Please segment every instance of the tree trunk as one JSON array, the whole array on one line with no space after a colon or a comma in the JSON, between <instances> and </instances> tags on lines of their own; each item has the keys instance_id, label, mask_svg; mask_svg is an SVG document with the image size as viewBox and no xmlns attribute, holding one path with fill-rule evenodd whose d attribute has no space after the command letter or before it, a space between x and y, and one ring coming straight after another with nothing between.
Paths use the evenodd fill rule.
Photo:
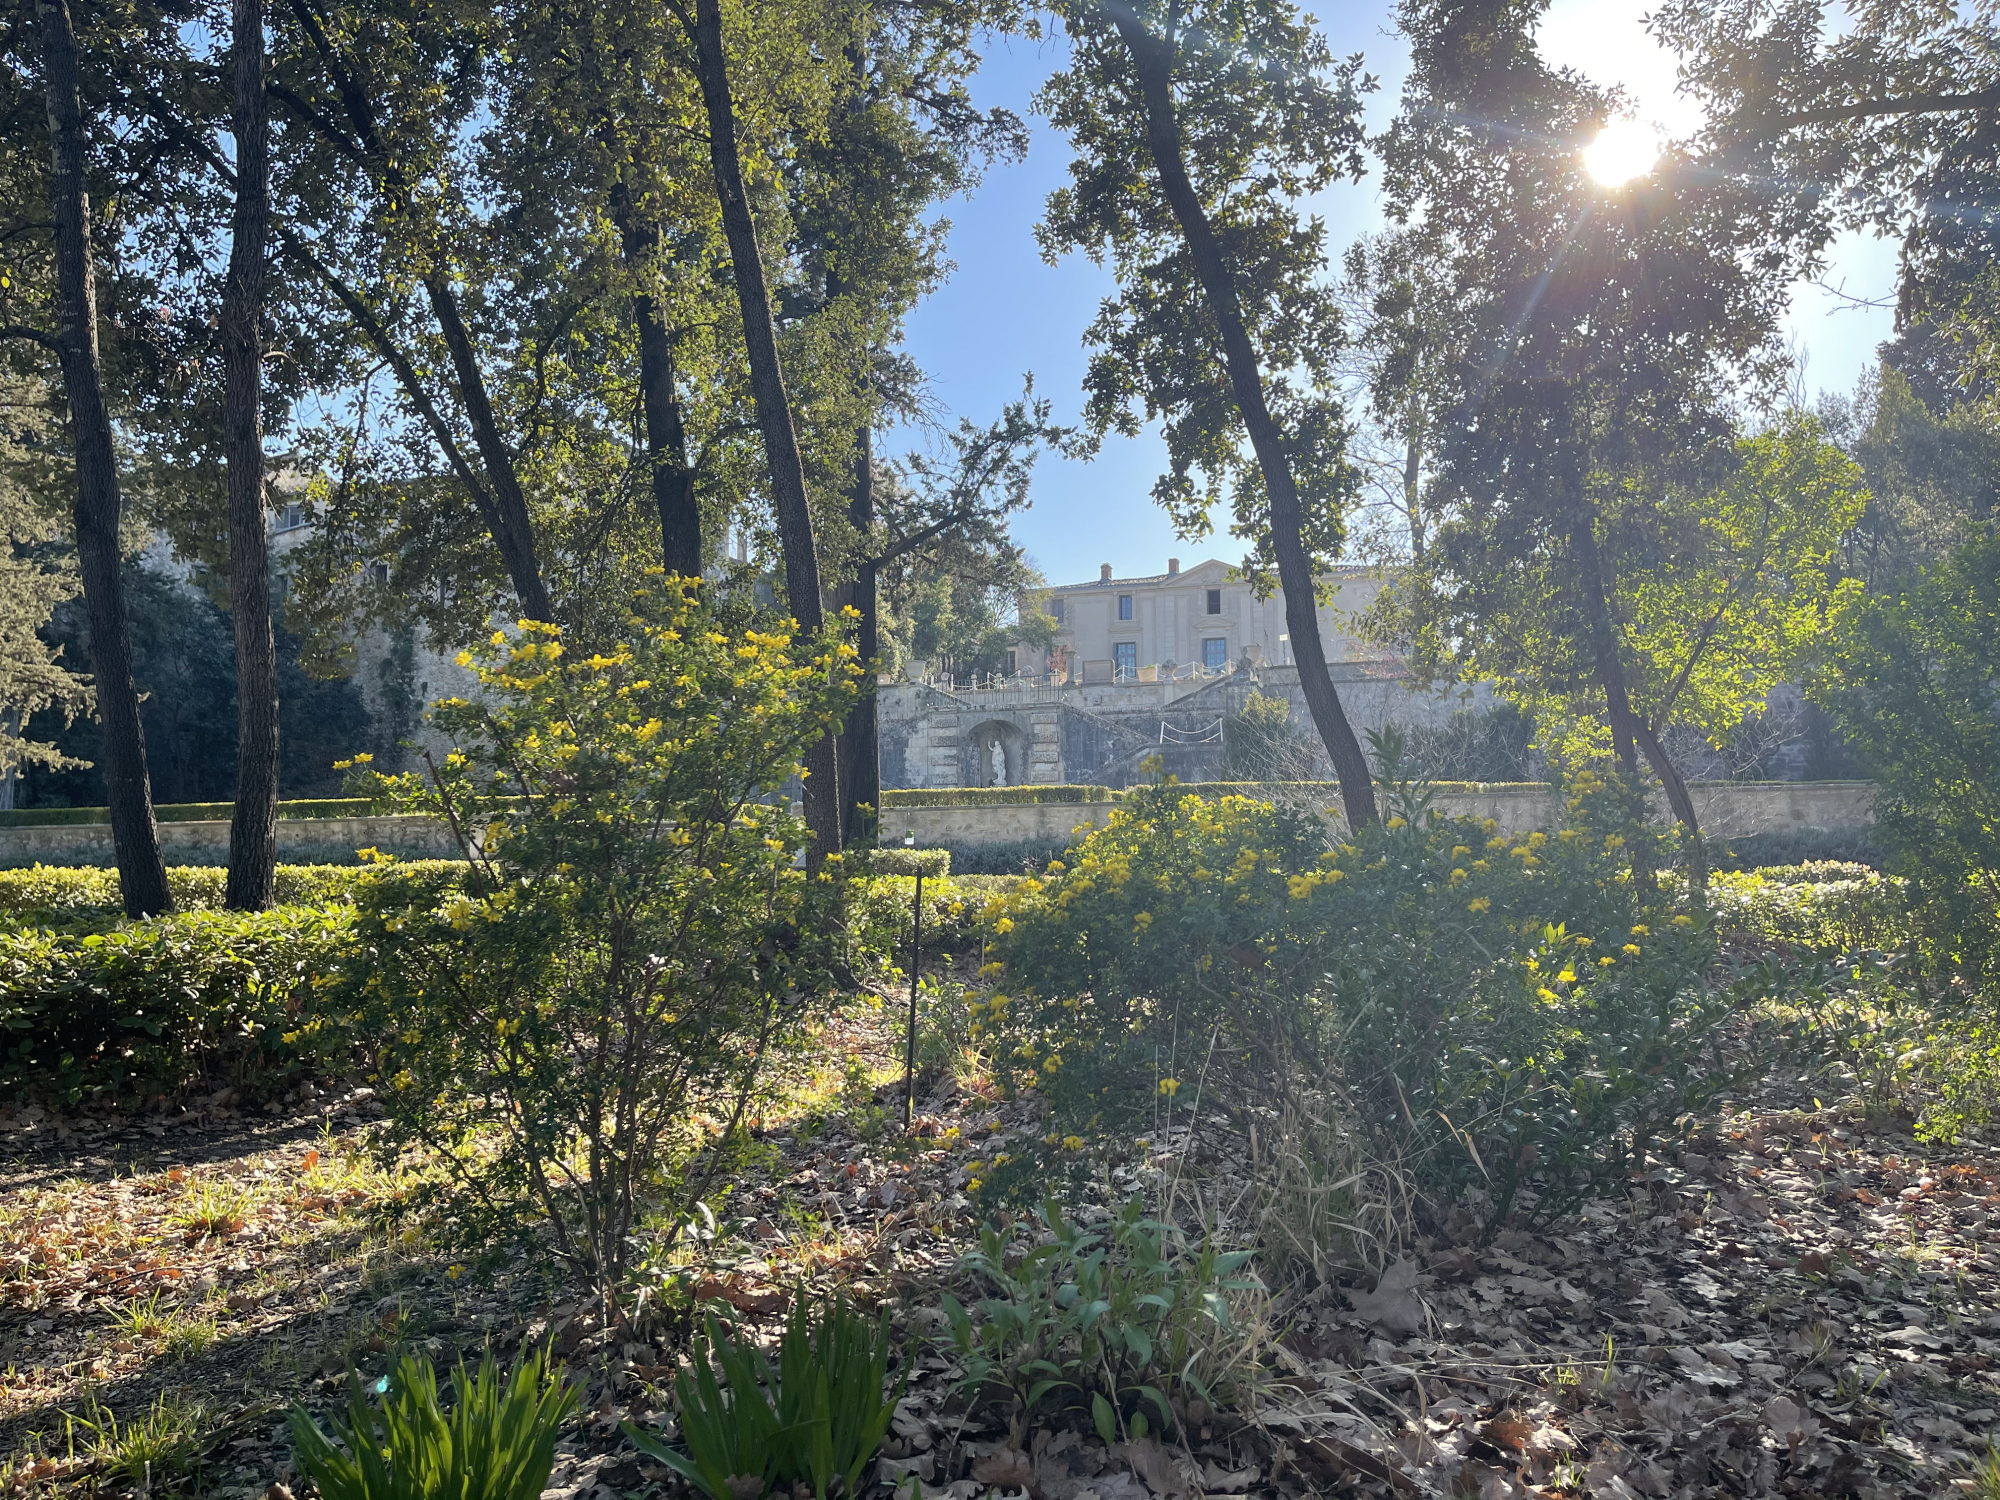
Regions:
<instances>
[{"instance_id":1,"label":"tree trunk","mask_svg":"<svg viewBox=\"0 0 2000 1500\"><path fill-rule=\"evenodd\" d=\"M820 578L804 471L779 354L759 244L748 201L735 138L735 122L718 0L697 0L691 33L709 128L711 162L743 320L752 391L766 453L772 500L783 552L789 608L803 632L816 634L824 624ZM833 734L829 734L806 752L803 797L812 843L808 862L813 868L841 843L841 806Z\"/></svg>"},{"instance_id":2,"label":"tree trunk","mask_svg":"<svg viewBox=\"0 0 2000 1500\"><path fill-rule=\"evenodd\" d=\"M672 341L650 292L634 289L632 303L639 340L641 403L646 423L653 495L660 523L663 566L668 573L696 579L702 575L703 555L700 521L682 411L677 390ZM612 213L621 235L621 252L629 274L643 276L644 258L659 242L658 226L634 222L622 181L612 187Z\"/></svg>"},{"instance_id":3,"label":"tree trunk","mask_svg":"<svg viewBox=\"0 0 2000 1500\"><path fill-rule=\"evenodd\" d=\"M1694 804L1685 779L1669 757L1659 737L1649 724L1642 721L1637 726L1636 738L1638 746L1661 780L1670 808L1685 831L1688 839L1689 872L1697 892L1705 885L1706 867L1705 850Z\"/></svg>"},{"instance_id":4,"label":"tree trunk","mask_svg":"<svg viewBox=\"0 0 2000 1500\"><path fill-rule=\"evenodd\" d=\"M1406 452L1403 479L1406 513L1411 540L1413 562L1421 564L1425 559L1427 537L1422 509L1422 494L1421 479L1424 448L1420 425L1420 402L1413 393L1407 408Z\"/></svg>"},{"instance_id":5,"label":"tree trunk","mask_svg":"<svg viewBox=\"0 0 2000 1500\"><path fill-rule=\"evenodd\" d=\"M531 619L552 623L554 615L538 564L529 515L511 454L501 436L472 343L447 279L435 272L425 280L426 291L452 359L463 404L487 476L500 523L495 538L524 613Z\"/></svg>"},{"instance_id":6,"label":"tree trunk","mask_svg":"<svg viewBox=\"0 0 2000 1500\"><path fill-rule=\"evenodd\" d=\"M225 369L224 437L228 490L231 601L238 685L238 765L224 903L232 910L262 910L274 901L279 770L279 714L276 659L271 616L261 422L261 323L269 220L269 129L264 88L263 0L234 0L232 49L237 182L232 241L220 320Z\"/></svg>"},{"instance_id":7,"label":"tree trunk","mask_svg":"<svg viewBox=\"0 0 2000 1500\"><path fill-rule=\"evenodd\" d=\"M868 550L868 538L874 521L872 430L865 426L857 429L854 479L849 494L848 520L863 541L848 601L858 613L857 647L868 674L864 694L849 711L841 737L840 784L845 841L874 844L880 809L879 743L875 675L879 650L879 610L878 563Z\"/></svg>"},{"instance_id":8,"label":"tree trunk","mask_svg":"<svg viewBox=\"0 0 2000 1500\"><path fill-rule=\"evenodd\" d=\"M1332 683L1319 630L1315 579L1302 542L1302 507L1283 439L1265 401L1255 350L1248 336L1233 279L1205 211L1185 169L1171 86L1171 57L1165 44L1152 35L1129 8L1107 10L1133 61L1147 112L1147 141L1166 196L1188 246L1219 332L1232 390L1264 479L1269 504L1272 541L1285 603L1286 620L1303 696L1338 777L1348 824L1356 829L1377 820L1372 774Z\"/></svg>"},{"instance_id":9,"label":"tree trunk","mask_svg":"<svg viewBox=\"0 0 2000 1500\"><path fill-rule=\"evenodd\" d=\"M1636 829L1650 820L1645 797L1638 780L1636 745L1644 726L1633 711L1618 650L1595 532L1593 515L1584 495L1581 474L1571 476L1571 543L1582 587L1584 613L1599 681L1605 695L1614 752L1628 785L1627 814ZM1633 846L1635 874L1644 888L1653 888L1653 868L1639 844Z\"/></svg>"},{"instance_id":10,"label":"tree trunk","mask_svg":"<svg viewBox=\"0 0 2000 1500\"><path fill-rule=\"evenodd\" d=\"M77 481L74 521L102 743L107 802L126 913L134 918L167 910L169 895L152 803L124 598L119 539L121 505L111 428L102 389L76 40L67 0L39 0L52 154L51 203L54 232L56 339L74 431Z\"/></svg>"}]
</instances>

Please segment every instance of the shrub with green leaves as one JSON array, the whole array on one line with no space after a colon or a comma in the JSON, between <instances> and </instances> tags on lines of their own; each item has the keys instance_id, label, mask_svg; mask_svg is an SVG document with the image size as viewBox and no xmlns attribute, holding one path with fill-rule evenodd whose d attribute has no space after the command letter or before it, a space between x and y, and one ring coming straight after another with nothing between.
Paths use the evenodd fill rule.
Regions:
<instances>
[{"instance_id":1,"label":"shrub with green leaves","mask_svg":"<svg viewBox=\"0 0 2000 1500\"><path fill-rule=\"evenodd\" d=\"M293 1406L288 1419L300 1470L315 1482L322 1500L538 1500L551 1474L559 1426L575 1406L575 1391L540 1351L524 1354L503 1376L490 1350L471 1376L460 1362L454 1375L455 1404L447 1413L440 1399L435 1372L428 1358L406 1356L389 1376L379 1409L368 1401L361 1380L351 1376L347 1422L335 1420L331 1439L302 1407Z\"/></svg>"},{"instance_id":2,"label":"shrub with green leaves","mask_svg":"<svg viewBox=\"0 0 2000 1500\"><path fill-rule=\"evenodd\" d=\"M1864 866L1830 862L1815 866L1764 868L1745 873L1717 873L1708 880L1710 914L1719 930L1742 932L1772 941L1838 949L1890 948L1898 945L1908 930L1900 883Z\"/></svg>"},{"instance_id":3,"label":"shrub with green leaves","mask_svg":"<svg viewBox=\"0 0 2000 1500\"><path fill-rule=\"evenodd\" d=\"M887 1311L873 1325L836 1297L814 1304L800 1294L780 1341L776 1370L756 1345L731 1339L711 1316L707 1321L707 1342L675 1379L684 1454L628 1423L623 1429L634 1444L716 1500L755 1500L764 1494L796 1495L804 1485L816 1500L858 1496L864 1489L861 1480L881 1445L908 1374L885 1391L891 1346Z\"/></svg>"},{"instance_id":4,"label":"shrub with green leaves","mask_svg":"<svg viewBox=\"0 0 2000 1500\"><path fill-rule=\"evenodd\" d=\"M1931 968L2000 986L2000 524L1989 524L1971 542L1925 572L1914 586L1895 597L1871 596L1852 583L1839 598L1827 649L1810 685L1814 698L1833 713L1849 746L1876 770L1881 788L1876 803L1876 838L1886 852L1888 871L1903 878Z\"/></svg>"},{"instance_id":5,"label":"shrub with green leaves","mask_svg":"<svg viewBox=\"0 0 2000 1500\"><path fill-rule=\"evenodd\" d=\"M292 1030L315 994L319 977L336 966L350 939L351 909L337 905L280 907L259 913L188 911L81 936L34 929L0 932L0 1093L38 1093L65 1101L123 1093L171 1094L201 1081L223 1080L239 1085L267 1082L306 1060Z\"/></svg>"},{"instance_id":6,"label":"shrub with green leaves","mask_svg":"<svg viewBox=\"0 0 2000 1500\"><path fill-rule=\"evenodd\" d=\"M530 621L463 656L482 684L479 699L440 702L432 719L459 747L420 773L373 778L379 801L444 821L463 843L463 883L447 893L389 871L356 891L355 941L321 1024L337 1046L366 1048L391 1116L390 1142L430 1145L473 1206L513 1218L525 1204L546 1216L558 1253L614 1298L643 1215L681 1224L725 1158L710 1143L731 1138L754 1100L773 1052L797 1040L816 1004L833 994L845 953L839 855L816 873L801 866L807 831L785 797L805 748L841 721L861 675L854 649L834 635L796 639L785 627L729 629L700 602L698 584L670 577L633 597L623 643L573 652L559 627Z\"/></svg>"},{"instance_id":7,"label":"shrub with green leaves","mask_svg":"<svg viewBox=\"0 0 2000 1500\"><path fill-rule=\"evenodd\" d=\"M1003 1083L1036 1086L1054 1107L1056 1136L1072 1134L1117 1151L1134 1130L1151 1130L1203 1092L1249 1107L1269 1107L1284 1089L1340 1093L1377 1154L1417 1175L1435 1212L1463 1199L1493 1228L1517 1212L1546 1219L1628 1168L1661 1133L1731 1076L1718 1055L1719 1027L1753 989L1711 996L1702 980L1714 946L1697 914L1676 910L1633 869L1623 793L1610 779L1585 771L1566 786L1566 826L1515 838L1486 823L1437 816L1420 791L1397 790L1391 817L1327 849L1318 822L1245 797L1202 798L1170 784L1137 792L1074 855L988 904L996 989L980 1015ZM986 1173L990 1188L1018 1192L1050 1167L1026 1152Z\"/></svg>"},{"instance_id":8,"label":"shrub with green leaves","mask_svg":"<svg viewBox=\"0 0 2000 1500\"><path fill-rule=\"evenodd\" d=\"M0 871L0 911L25 917L59 918L98 913L117 916L123 911L116 869L96 866L36 866ZM369 876L371 866L360 864L277 865L275 899L278 905L315 905L350 900L358 883ZM175 866L167 870L169 894L177 911L217 909L223 906L226 871L222 866ZM398 867L406 876L435 879L441 884L457 881L464 866L448 860L403 861Z\"/></svg>"},{"instance_id":9,"label":"shrub with green leaves","mask_svg":"<svg viewBox=\"0 0 2000 1500\"><path fill-rule=\"evenodd\" d=\"M1070 1221L1051 1197L1037 1211L1046 1236L1023 1256L1010 1257L1005 1236L989 1226L960 1265L989 1292L969 1309L948 1294L943 1302L971 1396L1007 1389L1025 1412L1048 1406L1085 1411L1106 1444L1176 1429L1197 1399L1213 1408L1230 1399L1263 1335L1264 1288L1248 1267L1248 1251L1222 1252L1208 1242L1191 1249L1175 1226L1149 1217L1136 1199L1117 1216L1087 1228Z\"/></svg>"}]
</instances>

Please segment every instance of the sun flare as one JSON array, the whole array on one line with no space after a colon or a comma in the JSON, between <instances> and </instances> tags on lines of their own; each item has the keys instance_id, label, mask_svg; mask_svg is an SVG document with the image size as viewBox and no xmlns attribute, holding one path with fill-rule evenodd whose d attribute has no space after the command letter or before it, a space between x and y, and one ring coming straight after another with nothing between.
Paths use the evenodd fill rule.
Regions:
<instances>
[{"instance_id":1,"label":"sun flare","mask_svg":"<svg viewBox=\"0 0 2000 1500\"><path fill-rule=\"evenodd\" d=\"M1583 164L1591 177L1602 186L1617 187L1652 171L1661 153L1659 138L1652 128L1635 120L1612 120L1582 152Z\"/></svg>"}]
</instances>

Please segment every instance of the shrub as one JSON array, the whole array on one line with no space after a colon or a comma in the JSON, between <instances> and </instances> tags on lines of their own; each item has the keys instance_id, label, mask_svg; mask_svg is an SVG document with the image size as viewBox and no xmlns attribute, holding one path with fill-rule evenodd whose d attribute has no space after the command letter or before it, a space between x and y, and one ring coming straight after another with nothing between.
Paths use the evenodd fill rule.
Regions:
<instances>
[{"instance_id":1,"label":"shrub","mask_svg":"<svg viewBox=\"0 0 2000 1500\"><path fill-rule=\"evenodd\" d=\"M287 1034L321 974L334 965L348 940L350 915L346 907L298 907L256 913L185 912L80 937L30 929L0 934L0 1088L10 1093L41 1092L66 1101L124 1091L172 1093L205 1078L250 1084L299 1063L302 1053Z\"/></svg>"},{"instance_id":2,"label":"shrub","mask_svg":"<svg viewBox=\"0 0 2000 1500\"><path fill-rule=\"evenodd\" d=\"M1210 1243L1191 1250L1175 1226L1147 1217L1136 1199L1120 1215L1090 1229L1077 1226L1049 1198L1038 1211L1047 1236L1022 1257L1009 1256L1004 1236L990 1227L982 1231L981 1245L960 1263L993 1293L976 1303L976 1318L954 1297L943 1298L970 1394L995 1386L1008 1389L1026 1412L1045 1403L1086 1411L1106 1444L1177 1427L1196 1399L1212 1407L1227 1398L1264 1332L1262 1285L1247 1268L1249 1252L1221 1253Z\"/></svg>"},{"instance_id":3,"label":"shrub","mask_svg":"<svg viewBox=\"0 0 2000 1500\"><path fill-rule=\"evenodd\" d=\"M1904 595L1884 598L1852 588L1841 596L1824 662L1811 683L1814 698L1833 713L1850 746L1878 771L1876 838L1887 852L1889 871L1903 878L1931 968L2000 984L2000 707L2000 524L1995 524L1930 570Z\"/></svg>"},{"instance_id":4,"label":"shrub","mask_svg":"<svg viewBox=\"0 0 2000 1500\"><path fill-rule=\"evenodd\" d=\"M921 872L927 880L942 878L950 874L952 862L951 850L941 848L914 849L890 846L874 851L870 857L873 872L882 875L914 876Z\"/></svg>"},{"instance_id":5,"label":"shrub","mask_svg":"<svg viewBox=\"0 0 2000 1500\"><path fill-rule=\"evenodd\" d=\"M836 1492L848 1498L862 1493L861 1478L881 1445L907 1376L885 1394L890 1343L887 1311L872 1325L843 1301L831 1299L812 1308L800 1294L781 1340L776 1372L754 1343L737 1344L709 1317L707 1344L675 1378L685 1456L628 1423L623 1428L632 1442L717 1500L750 1500L773 1491L791 1497L804 1485L817 1500L829 1500Z\"/></svg>"},{"instance_id":6,"label":"shrub","mask_svg":"<svg viewBox=\"0 0 2000 1500\"><path fill-rule=\"evenodd\" d=\"M953 870L956 875L991 875L1016 876L1026 873L1038 873L1053 859L1061 857L1070 846L1070 840L1027 839L983 844L949 846Z\"/></svg>"},{"instance_id":7,"label":"shrub","mask_svg":"<svg viewBox=\"0 0 2000 1500\"><path fill-rule=\"evenodd\" d=\"M1863 866L1828 861L1824 864L1711 875L1707 897L1716 927L1778 941L1845 950L1894 947L1907 927L1899 883Z\"/></svg>"},{"instance_id":8,"label":"shrub","mask_svg":"<svg viewBox=\"0 0 2000 1500\"><path fill-rule=\"evenodd\" d=\"M1555 834L1499 835L1493 824L1439 817L1405 789L1392 816L1328 850L1318 821L1243 798L1206 799L1173 785L1136 792L1075 854L987 906L998 987L982 1015L1002 1082L1039 1087L1066 1133L1115 1141L1212 1089L1249 1106L1273 1107L1287 1089L1343 1094L1377 1156L1407 1162L1439 1209L1468 1193L1492 1229L1517 1210L1545 1219L1641 1158L1648 1142L1730 1077L1709 1054L1718 1026L1753 988L1711 997L1701 980L1714 948L1701 923L1635 878L1619 816L1627 800L1612 782L1586 772L1567 788L1568 825ZM989 1178L1003 1190L1035 1179L1049 1164L1024 1158Z\"/></svg>"},{"instance_id":9,"label":"shrub","mask_svg":"<svg viewBox=\"0 0 2000 1500\"><path fill-rule=\"evenodd\" d=\"M362 1382L350 1376L348 1422L334 1421L336 1445L298 1405L291 1409L289 1423L299 1468L313 1480L325 1500L538 1500L552 1470L558 1429L575 1404L575 1391L559 1374L548 1369L543 1353L524 1354L503 1377L490 1350L470 1377L461 1362L455 1371L456 1404L449 1413L443 1410L430 1360L406 1356L391 1375L379 1413L365 1398Z\"/></svg>"},{"instance_id":10,"label":"shrub","mask_svg":"<svg viewBox=\"0 0 2000 1500\"><path fill-rule=\"evenodd\" d=\"M672 578L633 597L629 641L600 653L571 655L558 627L529 621L462 658L479 674L481 698L440 702L432 716L460 746L422 774L374 778L382 801L446 821L465 847L464 886L446 895L390 872L358 888L354 945L341 975L335 1037L370 1050L391 1116L390 1144L415 1140L433 1146L470 1202L513 1217L525 1201L546 1216L558 1253L614 1298L649 1194L670 1224L681 1224L723 1159L708 1143L732 1137L758 1090L765 1060L796 1037L814 1001L833 993L843 948L837 854L816 874L796 866L807 832L783 796L804 748L841 720L860 672L853 649L831 636L798 641L782 630L727 630L699 601L697 583Z\"/></svg>"},{"instance_id":11,"label":"shrub","mask_svg":"<svg viewBox=\"0 0 2000 1500\"><path fill-rule=\"evenodd\" d=\"M96 866L54 866L38 864L28 868L0 871L0 912L59 915L123 912L116 869ZM351 900L357 883L370 873L366 865L280 865L276 869L276 899L278 905L316 905ZM222 908L227 871L221 866L179 866L168 869L168 890L176 909L183 911ZM461 878L464 866L452 860L406 861L397 867L407 875L449 883Z\"/></svg>"},{"instance_id":12,"label":"shrub","mask_svg":"<svg viewBox=\"0 0 2000 1500\"><path fill-rule=\"evenodd\" d=\"M916 892L916 878L909 875L875 875L850 882L846 920L856 955L892 965L908 965L912 945L912 913ZM926 950L951 951L977 941L977 913L983 901L962 889L954 878L932 878L927 875L923 883L923 937Z\"/></svg>"}]
</instances>

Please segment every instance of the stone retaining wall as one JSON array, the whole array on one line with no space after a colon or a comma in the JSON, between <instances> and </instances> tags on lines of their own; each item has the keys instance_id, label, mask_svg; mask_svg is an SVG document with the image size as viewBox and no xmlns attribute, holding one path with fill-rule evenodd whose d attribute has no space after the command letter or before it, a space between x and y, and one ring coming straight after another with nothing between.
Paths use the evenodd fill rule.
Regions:
<instances>
[{"instance_id":1,"label":"stone retaining wall","mask_svg":"<svg viewBox=\"0 0 2000 1500\"><path fill-rule=\"evenodd\" d=\"M1867 827L1873 820L1874 783L1857 781L1697 784L1691 789L1704 833L1725 839L1758 834L1840 831ZM885 809L882 818L882 842L899 843L913 830L918 844L925 847L1037 842L1058 843L1080 827L1103 827L1113 804L1034 804ZM1520 833L1554 825L1557 811L1552 792L1542 787L1497 787L1490 790L1441 793L1433 805L1442 813L1495 819L1503 832ZM1663 797L1655 796L1655 812L1664 820L1668 816ZM1346 820L1327 808L1336 827Z\"/></svg>"},{"instance_id":2,"label":"stone retaining wall","mask_svg":"<svg viewBox=\"0 0 2000 1500\"><path fill-rule=\"evenodd\" d=\"M1759 834L1854 830L1872 823L1873 782L1696 783L1692 790L1704 832L1724 839ZM1104 826L1115 803L1031 803L937 807L889 807L881 818L881 842L898 845L912 831L921 847L1021 843L1060 844L1079 829ZM279 858L291 862L344 861L360 848L375 847L407 857L450 857L458 853L445 826L422 817L372 816L366 817L281 820L277 826ZM111 831L107 824L0 828L0 865L112 863ZM1440 794L1434 805L1443 813L1495 819L1504 832L1519 833L1553 825L1557 812L1551 792L1541 787L1500 787ZM227 855L229 823L219 820L159 824L168 863L222 863ZM1655 798L1656 813L1667 817L1663 799Z\"/></svg>"}]
</instances>

